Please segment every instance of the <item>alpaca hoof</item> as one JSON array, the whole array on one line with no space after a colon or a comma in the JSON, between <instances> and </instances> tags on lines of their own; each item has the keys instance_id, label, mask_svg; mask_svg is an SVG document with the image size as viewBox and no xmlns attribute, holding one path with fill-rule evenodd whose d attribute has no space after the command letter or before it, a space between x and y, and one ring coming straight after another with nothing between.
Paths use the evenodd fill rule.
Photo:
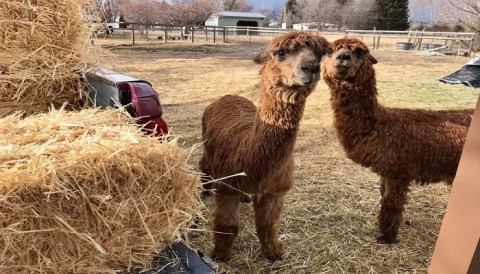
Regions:
<instances>
[{"instance_id":1,"label":"alpaca hoof","mask_svg":"<svg viewBox=\"0 0 480 274\"><path fill-rule=\"evenodd\" d=\"M264 255L265 258L271 262L273 262L283 260L283 252L265 252Z\"/></svg>"},{"instance_id":2,"label":"alpaca hoof","mask_svg":"<svg viewBox=\"0 0 480 274\"><path fill-rule=\"evenodd\" d=\"M272 262L280 260L283 260L283 256L284 252L283 245L281 242L278 242L275 244L274 245L276 248L272 250L262 250L262 252L265 258L270 261Z\"/></svg>"},{"instance_id":3,"label":"alpaca hoof","mask_svg":"<svg viewBox=\"0 0 480 274\"><path fill-rule=\"evenodd\" d=\"M211 257L212 257L213 260L223 262L225 263L229 261L230 259L230 255L227 253L216 250L214 250Z\"/></svg>"},{"instance_id":4,"label":"alpaca hoof","mask_svg":"<svg viewBox=\"0 0 480 274\"><path fill-rule=\"evenodd\" d=\"M376 238L377 242L381 244L394 244L398 242L399 241L395 238L397 237L389 236L382 235L377 237Z\"/></svg>"}]
</instances>

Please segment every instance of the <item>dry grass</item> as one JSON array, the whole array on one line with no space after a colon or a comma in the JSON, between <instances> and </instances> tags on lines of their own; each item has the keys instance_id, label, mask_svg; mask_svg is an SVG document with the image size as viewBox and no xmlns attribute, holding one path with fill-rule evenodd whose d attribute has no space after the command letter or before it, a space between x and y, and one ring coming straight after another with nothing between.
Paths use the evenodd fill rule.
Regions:
<instances>
[{"instance_id":1,"label":"dry grass","mask_svg":"<svg viewBox=\"0 0 480 274\"><path fill-rule=\"evenodd\" d=\"M287 253L283 261L272 263L265 260L261 255L254 230L251 205L244 204L241 208L242 230L234 248L234 258L227 264L221 264L221 269L235 273L426 273L449 196L449 189L442 184L425 187L413 187L405 217L407 224L401 225L399 243L395 245L378 245L374 239L377 234L376 223L380 199L378 179L376 175L348 160L337 142L332 124L332 113L329 103L329 93L325 84L321 82L309 98L301 125L295 152L296 172L296 187L288 194L280 224L280 231L288 235L286 242ZM250 59L264 47L264 42L257 43L219 44L214 45L175 43L137 46L118 46L111 49L118 57L109 64L114 68L152 82L159 93L164 107L165 117L175 134L179 134L186 147L201 143L201 116L204 109L213 98L227 94L239 94L256 101L259 86L258 67ZM379 101L389 106L430 108L434 109L474 107L479 94L478 90L459 85L442 84L438 79L460 68L469 59L461 57L428 57L382 49L372 52L379 62L376 66L378 73ZM191 246L208 253L212 248L211 216L213 205L212 200L206 200L206 222L202 224L203 231L191 236ZM190 163L196 166L202 150L196 149Z\"/></svg>"},{"instance_id":2,"label":"dry grass","mask_svg":"<svg viewBox=\"0 0 480 274\"><path fill-rule=\"evenodd\" d=\"M114 273L137 266L149 267L154 253L169 245L187 231L195 216L199 215L201 203L198 194L198 176L187 164L191 152L177 145L177 139L162 142L157 138L144 135L128 115L117 110L88 109L77 112L67 112L59 110L22 119L19 115L12 115L0 120L0 247L0 273Z\"/></svg>"}]
</instances>

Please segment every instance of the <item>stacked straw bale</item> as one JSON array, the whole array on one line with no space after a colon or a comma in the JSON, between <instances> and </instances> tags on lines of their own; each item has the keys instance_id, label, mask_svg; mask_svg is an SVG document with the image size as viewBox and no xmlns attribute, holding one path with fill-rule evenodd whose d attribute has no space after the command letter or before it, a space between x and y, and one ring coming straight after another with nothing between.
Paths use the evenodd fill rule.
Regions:
<instances>
[{"instance_id":1,"label":"stacked straw bale","mask_svg":"<svg viewBox=\"0 0 480 274\"><path fill-rule=\"evenodd\" d=\"M102 54L100 49L91 45L90 39L94 25L89 21L92 17L87 15L88 6L91 0L0 0L0 118L10 114L15 110L22 110L29 114L48 111L52 104L58 108L66 102L70 107L83 106L86 102L85 92L81 84L80 78L89 63Z\"/></svg>"},{"instance_id":2,"label":"stacked straw bale","mask_svg":"<svg viewBox=\"0 0 480 274\"><path fill-rule=\"evenodd\" d=\"M68 112L61 109L20 119L19 114L0 118L0 273L112 273L118 270L128 270L134 266L149 267L154 253L161 250L187 231L194 216L199 215L201 202L198 196L198 176L187 164L190 152L178 146L175 139L168 141L144 135L127 115L117 110L86 109L79 112Z\"/></svg>"}]
</instances>

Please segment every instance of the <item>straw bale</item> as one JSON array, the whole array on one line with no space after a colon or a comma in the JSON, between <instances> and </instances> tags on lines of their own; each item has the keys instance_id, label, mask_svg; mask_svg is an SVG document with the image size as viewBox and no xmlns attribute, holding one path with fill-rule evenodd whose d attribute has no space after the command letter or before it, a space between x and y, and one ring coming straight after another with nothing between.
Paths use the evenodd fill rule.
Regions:
<instances>
[{"instance_id":1,"label":"straw bale","mask_svg":"<svg viewBox=\"0 0 480 274\"><path fill-rule=\"evenodd\" d=\"M0 5L0 58L0 114L2 118L14 110L22 110L30 113L47 112L52 103L58 108L66 102L71 107L78 107L86 103L86 95L81 83L81 77L88 64L95 62L95 59L103 54L101 48L92 46L90 38L95 25L89 21L92 17L86 14L90 0L1 0Z\"/></svg>"},{"instance_id":2,"label":"straw bale","mask_svg":"<svg viewBox=\"0 0 480 274\"><path fill-rule=\"evenodd\" d=\"M24 118L19 115L10 115L0 120L0 247L0 273L38 272L43 273L112 273L118 270L129 270L134 266L149 267L153 253L158 252L187 232L194 216L200 215L201 202L198 196L198 175L187 165L191 152L177 145L177 139L171 136L165 141L152 136L145 136L133 123L132 118L117 110L86 109L79 112L68 112L61 109Z\"/></svg>"}]
</instances>

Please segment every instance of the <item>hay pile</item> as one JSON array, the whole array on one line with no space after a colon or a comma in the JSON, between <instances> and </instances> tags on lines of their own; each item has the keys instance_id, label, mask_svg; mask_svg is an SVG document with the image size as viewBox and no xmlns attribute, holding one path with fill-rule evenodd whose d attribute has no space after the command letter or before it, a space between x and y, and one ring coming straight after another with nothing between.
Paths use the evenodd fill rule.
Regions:
<instances>
[{"instance_id":1,"label":"hay pile","mask_svg":"<svg viewBox=\"0 0 480 274\"><path fill-rule=\"evenodd\" d=\"M0 118L10 114L15 110L22 110L28 113L35 113L48 111L52 103L58 108L66 102L72 108L86 103L85 91L81 87L80 78L87 65L100 55L101 50L91 45L90 38L94 25L88 20L92 17L87 15L85 7L89 4L90 0L1 0L0 5L0 54Z\"/></svg>"},{"instance_id":2,"label":"hay pile","mask_svg":"<svg viewBox=\"0 0 480 274\"><path fill-rule=\"evenodd\" d=\"M178 147L175 140L161 142L156 138L143 135L128 116L116 110L87 109L77 113L58 110L21 119L18 115L12 115L0 120L0 247L0 273L32 272L49 273L111 273L115 270L128 269L136 265L149 266L152 253L159 251L170 244L188 229L194 216L199 214L201 203L197 193L198 177L187 165L190 152Z\"/></svg>"}]
</instances>

